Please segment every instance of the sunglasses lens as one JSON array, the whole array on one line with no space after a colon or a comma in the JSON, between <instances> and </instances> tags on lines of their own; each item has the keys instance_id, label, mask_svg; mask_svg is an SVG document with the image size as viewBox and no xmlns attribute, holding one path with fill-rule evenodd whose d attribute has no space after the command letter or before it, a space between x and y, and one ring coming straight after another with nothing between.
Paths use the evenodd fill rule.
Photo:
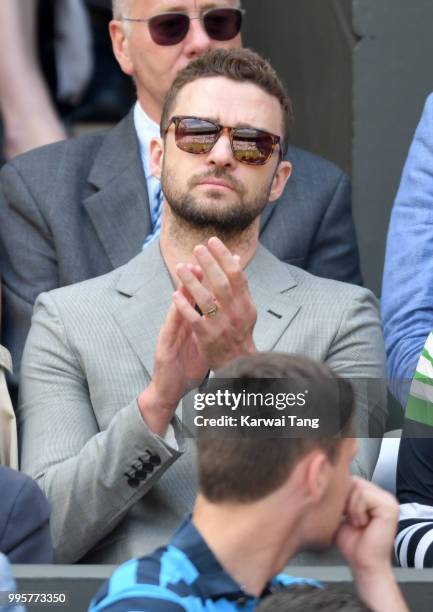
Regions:
<instances>
[{"instance_id":1,"label":"sunglasses lens","mask_svg":"<svg viewBox=\"0 0 433 612\"><path fill-rule=\"evenodd\" d=\"M194 154L202 154L210 152L221 134L223 128L219 125L207 120L195 117L175 117L169 122L175 124L175 140L177 147L186 152ZM264 165L272 155L275 145L275 136L264 131L252 128L230 128L231 134L232 155L240 162L252 165Z\"/></svg>"},{"instance_id":2,"label":"sunglasses lens","mask_svg":"<svg viewBox=\"0 0 433 612\"><path fill-rule=\"evenodd\" d=\"M257 130L244 128L240 128L233 131L233 152L236 159L241 162L254 165L260 165L266 163L273 151L273 140L271 135Z\"/></svg>"},{"instance_id":3,"label":"sunglasses lens","mask_svg":"<svg viewBox=\"0 0 433 612\"><path fill-rule=\"evenodd\" d=\"M150 19L148 23L151 37L156 44L163 46L168 46L180 43L185 37L189 28L189 18L187 15L180 13L169 13L158 15Z\"/></svg>"},{"instance_id":4,"label":"sunglasses lens","mask_svg":"<svg viewBox=\"0 0 433 612\"><path fill-rule=\"evenodd\" d=\"M204 26L209 37L214 40L221 41L231 40L238 35L241 29L242 21L242 13L240 10L227 8L228 9L214 9L210 10L204 14L203 19Z\"/></svg>"},{"instance_id":5,"label":"sunglasses lens","mask_svg":"<svg viewBox=\"0 0 433 612\"><path fill-rule=\"evenodd\" d=\"M182 118L176 126L175 137L176 143L179 148L189 153L196 154L208 153L214 145L218 137L219 127L210 122L196 118Z\"/></svg>"}]
</instances>

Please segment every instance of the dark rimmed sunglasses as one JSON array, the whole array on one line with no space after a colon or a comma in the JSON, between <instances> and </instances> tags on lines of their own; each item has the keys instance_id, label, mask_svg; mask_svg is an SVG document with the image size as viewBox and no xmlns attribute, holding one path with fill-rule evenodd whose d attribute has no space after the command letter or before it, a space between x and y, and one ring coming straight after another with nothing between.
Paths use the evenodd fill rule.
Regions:
<instances>
[{"instance_id":1,"label":"dark rimmed sunglasses","mask_svg":"<svg viewBox=\"0 0 433 612\"><path fill-rule=\"evenodd\" d=\"M187 14L180 12L169 12L156 15L148 19L137 19L122 17L121 21L138 22L148 23L149 31L153 41L157 44L163 46L175 45L181 42L186 36L189 30L191 19L200 19L205 30L210 39L221 41L227 41L236 37L239 33L241 29L244 10L233 8L216 8L206 11L198 17L191 17Z\"/></svg>"},{"instance_id":2,"label":"dark rimmed sunglasses","mask_svg":"<svg viewBox=\"0 0 433 612\"><path fill-rule=\"evenodd\" d=\"M165 130L165 134L173 123L175 127L175 141L178 148L192 154L205 154L210 152L224 130L228 130L232 152L235 159L240 162L252 165L263 165L270 159L276 146L279 145L280 159L282 156L281 137L262 130L248 127L226 127L212 121L192 116L174 116L170 120Z\"/></svg>"}]
</instances>

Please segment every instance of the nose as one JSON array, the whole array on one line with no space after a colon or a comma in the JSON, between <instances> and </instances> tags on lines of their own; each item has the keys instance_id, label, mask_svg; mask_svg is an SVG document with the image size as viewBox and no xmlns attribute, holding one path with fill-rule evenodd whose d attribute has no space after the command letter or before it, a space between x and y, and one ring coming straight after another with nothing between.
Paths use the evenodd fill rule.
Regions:
<instances>
[{"instance_id":1,"label":"nose","mask_svg":"<svg viewBox=\"0 0 433 612\"><path fill-rule=\"evenodd\" d=\"M200 18L192 18L190 22L190 27L185 42L184 49L188 59L193 59L202 55L211 49L211 40L206 32Z\"/></svg>"},{"instance_id":2,"label":"nose","mask_svg":"<svg viewBox=\"0 0 433 612\"><path fill-rule=\"evenodd\" d=\"M225 129L207 156L207 160L208 164L215 166L229 168L233 168L236 163L231 147L229 134L228 134Z\"/></svg>"}]
</instances>

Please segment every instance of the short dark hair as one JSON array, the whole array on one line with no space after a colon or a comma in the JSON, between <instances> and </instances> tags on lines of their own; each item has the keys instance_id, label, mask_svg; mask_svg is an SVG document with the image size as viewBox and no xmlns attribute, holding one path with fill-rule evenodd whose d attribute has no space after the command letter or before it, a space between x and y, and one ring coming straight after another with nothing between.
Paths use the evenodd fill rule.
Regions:
<instances>
[{"instance_id":1,"label":"short dark hair","mask_svg":"<svg viewBox=\"0 0 433 612\"><path fill-rule=\"evenodd\" d=\"M292 585L280 592L269 596L264 599L257 608L257 612L306 612L371 612L371 609L366 606L356 594L335 586L328 586L324 588L320 588L309 585Z\"/></svg>"},{"instance_id":2,"label":"short dark hair","mask_svg":"<svg viewBox=\"0 0 433 612\"><path fill-rule=\"evenodd\" d=\"M308 401L305 410L307 414L313 414L325 423L336 415L339 429L331 435L322 434L300 437L227 436L202 434L198 436L198 464L200 491L210 501L216 503L228 502L247 503L263 498L277 489L283 484L296 464L307 453L317 448L325 452L330 461L334 462L341 446L341 437L354 437L353 417L354 409L354 394L350 382L337 376L326 365L297 356L272 352L251 355L239 358L217 372L215 378L209 379L206 393L223 386L228 392L240 395L242 390L253 391L270 389L277 381L280 390L297 393L301 389L305 390L305 382L308 381ZM260 415L266 417L275 416L274 406L259 405ZM246 479L246 474L255 475Z\"/></svg>"},{"instance_id":3,"label":"short dark hair","mask_svg":"<svg viewBox=\"0 0 433 612\"><path fill-rule=\"evenodd\" d=\"M270 64L258 54L248 49L241 49L231 50L217 49L207 53L190 63L178 74L166 95L163 107L160 128L163 136L170 120L170 116L179 92L184 86L201 78L205 78L222 76L237 82L249 82L255 84L267 93L278 99L282 110L283 120L283 135L282 150L285 155L288 147L290 126L293 119L293 111L292 104L283 84Z\"/></svg>"}]
</instances>

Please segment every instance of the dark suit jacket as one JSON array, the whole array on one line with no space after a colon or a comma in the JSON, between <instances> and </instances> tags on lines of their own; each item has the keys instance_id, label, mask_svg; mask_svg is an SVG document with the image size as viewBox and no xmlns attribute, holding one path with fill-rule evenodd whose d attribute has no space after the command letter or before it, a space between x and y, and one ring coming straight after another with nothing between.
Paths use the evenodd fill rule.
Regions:
<instances>
[{"instance_id":1,"label":"dark suit jacket","mask_svg":"<svg viewBox=\"0 0 433 612\"><path fill-rule=\"evenodd\" d=\"M53 553L49 525L50 505L37 484L25 474L0 466L0 552L7 555L11 563L52 563Z\"/></svg>"},{"instance_id":2,"label":"dark suit jacket","mask_svg":"<svg viewBox=\"0 0 433 612\"><path fill-rule=\"evenodd\" d=\"M24 343L29 328L33 304L39 293L103 274L127 262L141 250L144 238L150 232L150 216L146 184L131 113L109 132L89 135L41 148L16 158L4 166L0 174L0 264L3 276L3 306L2 343L11 351L14 364L14 377L11 382L16 386ZM356 238L351 211L350 186L347 176L334 165L317 156L292 147L288 155L293 165L293 174L281 198L266 208L262 216L261 241L279 259L298 266L316 275L361 284Z\"/></svg>"}]
</instances>

